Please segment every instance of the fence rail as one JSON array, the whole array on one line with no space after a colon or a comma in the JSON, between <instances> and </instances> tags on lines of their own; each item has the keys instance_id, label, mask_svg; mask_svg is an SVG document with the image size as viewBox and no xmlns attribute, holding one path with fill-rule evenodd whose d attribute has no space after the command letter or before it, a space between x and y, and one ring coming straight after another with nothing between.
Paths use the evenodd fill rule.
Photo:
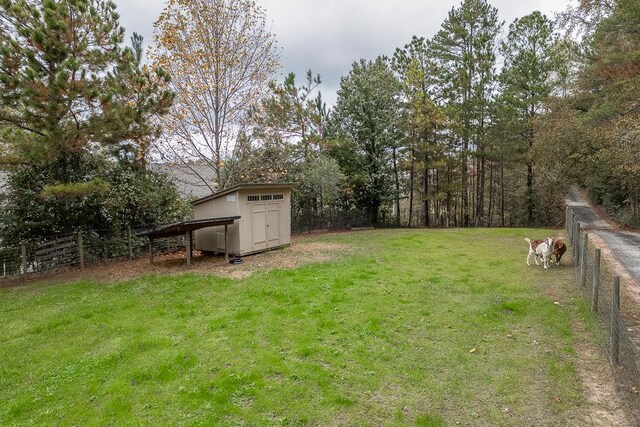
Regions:
<instances>
[{"instance_id":1,"label":"fence rail","mask_svg":"<svg viewBox=\"0 0 640 427\"><path fill-rule=\"evenodd\" d=\"M145 258L149 256L148 238L136 236L140 232L150 228L143 228L128 228L116 233L102 234L96 231L54 236L39 240L24 241L13 245L0 245L0 281L18 278L23 276L49 273L71 268L81 268L102 263L130 259ZM154 253L166 253L184 251L186 247L186 238L182 236L160 239L153 242Z\"/></svg>"},{"instance_id":2,"label":"fence rail","mask_svg":"<svg viewBox=\"0 0 640 427\"><path fill-rule=\"evenodd\" d=\"M589 232L582 227L572 209L567 207L565 221L566 231L572 250L575 281L578 290L589 301L592 314L598 321L602 344L606 347L616 380L616 385L628 408L635 425L640 425L640 305L624 290L629 286L636 286L636 283L621 283L620 272L608 261L602 257L602 248L598 247L589 236Z\"/></svg>"}]
</instances>

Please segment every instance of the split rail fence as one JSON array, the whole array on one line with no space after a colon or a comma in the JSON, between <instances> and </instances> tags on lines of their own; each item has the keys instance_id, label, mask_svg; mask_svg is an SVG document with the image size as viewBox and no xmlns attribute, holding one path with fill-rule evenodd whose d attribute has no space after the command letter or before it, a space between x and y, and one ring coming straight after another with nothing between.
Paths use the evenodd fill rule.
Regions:
<instances>
[{"instance_id":1,"label":"split rail fence","mask_svg":"<svg viewBox=\"0 0 640 427\"><path fill-rule=\"evenodd\" d=\"M118 233L110 233L106 235L95 231L52 236L37 240L30 240L11 245L3 245L0 241L0 285L3 280L15 279L23 276L49 273L71 268L82 268L108 262L149 257L149 240L145 237L138 237L138 233L154 227L127 228ZM186 240L184 236L154 240L153 245L154 253L170 253L179 251L184 252L186 247Z\"/></svg>"},{"instance_id":2,"label":"split rail fence","mask_svg":"<svg viewBox=\"0 0 640 427\"><path fill-rule=\"evenodd\" d=\"M589 232L582 227L572 209L567 207L565 225L573 255L575 281L577 288L589 302L591 312L596 318L603 343L606 347L616 380L616 384L628 408L635 425L640 425L640 304L630 298L624 290L626 286L638 286L634 283L624 283L621 291L621 279L613 265L602 258L602 248L597 247L589 237Z\"/></svg>"}]
</instances>

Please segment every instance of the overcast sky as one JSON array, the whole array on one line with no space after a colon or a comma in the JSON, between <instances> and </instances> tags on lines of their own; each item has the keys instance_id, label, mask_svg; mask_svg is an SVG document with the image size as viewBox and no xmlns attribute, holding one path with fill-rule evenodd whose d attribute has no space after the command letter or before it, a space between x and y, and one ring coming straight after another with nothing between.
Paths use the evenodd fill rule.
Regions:
<instances>
[{"instance_id":1,"label":"overcast sky","mask_svg":"<svg viewBox=\"0 0 640 427\"><path fill-rule=\"evenodd\" d=\"M361 58L372 59L380 55L392 55L395 49L408 43L413 35L431 38L439 29L449 10L460 5L460 0L256 0L265 10L281 50L282 69L280 78L291 71L295 72L300 83L308 69L320 74L323 80L321 90L329 105L335 101L335 93L339 85L340 77L348 73L353 62ZM143 35L146 43L152 43L153 26L165 4L164 0L114 0L121 16L120 21L129 36L135 31ZM498 8L501 20L505 21L505 30L514 19L538 10L550 17L566 8L568 0L491 0L492 5Z\"/></svg>"}]
</instances>

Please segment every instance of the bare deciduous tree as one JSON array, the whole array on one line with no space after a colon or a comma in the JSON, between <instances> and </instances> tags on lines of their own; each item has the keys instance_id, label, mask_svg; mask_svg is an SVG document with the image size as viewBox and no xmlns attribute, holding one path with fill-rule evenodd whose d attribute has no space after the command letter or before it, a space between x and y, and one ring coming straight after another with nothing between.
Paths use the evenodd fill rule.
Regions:
<instances>
[{"instance_id":1,"label":"bare deciduous tree","mask_svg":"<svg viewBox=\"0 0 640 427\"><path fill-rule=\"evenodd\" d=\"M160 66L173 77L168 87L176 94L174 105L164 121L165 132L156 147L165 160L182 162L187 165L195 163L208 165L215 172L216 182L205 182L212 190L223 189L233 176L234 172L225 166L225 160L233 158L237 140L247 133L247 114L250 108L257 103L268 89L268 85L279 65L275 36L267 28L264 10L250 0L168 0L167 6L155 24L154 36L155 46L150 55L156 66Z\"/></svg>"}]
</instances>

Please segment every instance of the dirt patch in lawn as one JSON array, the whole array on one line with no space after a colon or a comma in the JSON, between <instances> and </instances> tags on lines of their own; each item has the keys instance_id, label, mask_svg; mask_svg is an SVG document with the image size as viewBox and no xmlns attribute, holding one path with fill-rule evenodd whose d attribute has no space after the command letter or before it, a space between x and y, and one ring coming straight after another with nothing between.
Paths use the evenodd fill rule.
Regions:
<instances>
[{"instance_id":1,"label":"dirt patch in lawn","mask_svg":"<svg viewBox=\"0 0 640 427\"><path fill-rule=\"evenodd\" d=\"M575 361L578 375L582 384L583 394L587 402L584 417L581 421L580 425L607 426L627 426L632 425L626 415L624 404L616 390L612 369L606 362L607 356L601 348L595 347L588 342L581 340L573 344L576 354ZM587 333L582 322L577 321L573 323L574 330L578 336Z\"/></svg>"},{"instance_id":2,"label":"dirt patch in lawn","mask_svg":"<svg viewBox=\"0 0 640 427\"><path fill-rule=\"evenodd\" d=\"M89 266L83 270L75 269L50 274L17 279L12 281L0 282L0 286L19 286L36 282L48 282L52 284L77 280L88 279L103 283L118 282L148 275L178 275L186 273L211 274L222 277L238 280L248 277L257 271L268 271L274 269L292 269L308 264L329 261L340 257L351 251L351 246L347 244L314 241L313 236L305 235L293 237L291 246L244 257L242 264L234 265L225 262L224 256L206 256L195 250L191 266L186 266L186 256L185 252L179 252L154 256L154 264L150 263L148 258L107 263Z\"/></svg>"},{"instance_id":3,"label":"dirt patch in lawn","mask_svg":"<svg viewBox=\"0 0 640 427\"><path fill-rule=\"evenodd\" d=\"M585 410L577 416L580 425L587 425L598 426L602 425L615 426L627 426L634 425L628 412L629 408L618 388L618 383L614 371L609 362L609 356L603 346L594 345L592 340L582 338L590 334L579 314L571 309L572 323L572 328L575 334L574 347L576 356L574 360L576 371L581 383L583 395L586 400ZM592 234L590 234L591 242L601 249L601 261L603 266L607 262L621 277L621 293L625 293L630 297L626 291L632 289L628 285L635 283L613 256L611 252L600 238ZM573 299L575 295L561 291L562 295L554 294L554 298L558 297L568 303L567 298ZM572 263L573 259L567 259ZM604 336L599 338L604 340Z\"/></svg>"}]
</instances>

